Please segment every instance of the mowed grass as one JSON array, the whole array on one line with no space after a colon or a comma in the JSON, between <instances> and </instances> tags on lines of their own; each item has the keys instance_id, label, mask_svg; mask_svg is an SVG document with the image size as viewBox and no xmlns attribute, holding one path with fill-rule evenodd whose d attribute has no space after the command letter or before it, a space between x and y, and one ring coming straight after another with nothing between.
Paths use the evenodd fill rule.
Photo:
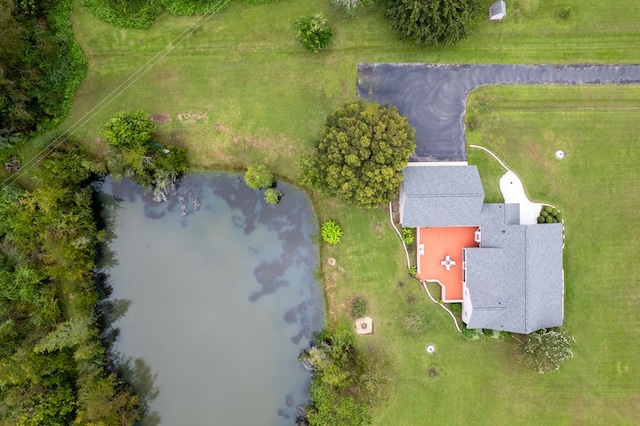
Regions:
<instances>
[{"instance_id":1,"label":"mowed grass","mask_svg":"<svg viewBox=\"0 0 640 426\"><path fill-rule=\"evenodd\" d=\"M76 133L100 154L103 148L98 139L100 126L117 110L144 109L151 113L167 113L172 121L160 126L165 141L190 147L192 165L208 168L241 169L253 155L266 161L279 175L296 181L298 155L311 149L326 116L338 105L355 97L358 62L536 63L597 62L634 62L640 37L640 8L635 7L635 0L620 0L613 6L596 2L524 0L513 6L508 19L495 25L480 19L470 38L452 47L424 49L399 40L390 29L381 7L369 9L354 19L346 20L330 8L326 0L293 1L283 0L267 5L249 5L240 0L233 0L228 8L207 20L196 17L176 18L165 14L148 30L130 30L116 29L98 20L77 2L74 6L73 22L77 37L89 60L89 73L78 93L74 106L63 128L80 128ZM318 54L306 53L295 39L294 20L320 12L324 13L335 30L330 48ZM572 16L567 20L560 19L556 13L565 3L572 6ZM180 43L181 36L193 30L192 34ZM171 51L158 55L168 45Z\"/></svg>"},{"instance_id":2,"label":"mowed grass","mask_svg":"<svg viewBox=\"0 0 640 426\"><path fill-rule=\"evenodd\" d=\"M470 109L484 107L478 130L468 133L468 138L490 149L520 175L531 199L556 204L563 211L566 224L565 273L565 326L576 337L575 357L550 379L555 385L548 390L546 405L568 414L572 424L605 423L611 424L633 424L637 418L637 404L640 397L640 360L636 350L640 335L640 265L638 261L640 254L640 148L637 143L640 126L640 86L591 87L523 86L492 86L478 89L471 94L468 105ZM558 148L567 151L564 161L555 160L554 153Z\"/></svg>"},{"instance_id":3,"label":"mowed grass","mask_svg":"<svg viewBox=\"0 0 640 426\"><path fill-rule=\"evenodd\" d=\"M486 99L487 107L478 112L480 126L468 139L496 150L513 170L521 174L532 197L559 205L567 217L567 328L577 337L576 356L557 373L543 377L518 365L512 339L466 341L456 332L449 316L438 306L431 303L418 283L408 276L404 254L384 208L364 211L310 191L320 221L334 218L346 231L342 243L334 248L321 244L320 272L326 287L328 321L346 324L350 299L366 296L374 323L375 335L360 339L363 349L386 360L393 383L389 401L375 409L375 425L462 424L547 424L632 423L638 400L638 362L632 357L635 340L638 275L625 263L638 255L637 246L622 254L612 239L601 247L598 235L606 230L606 238L618 238L636 231L614 202L633 204L629 198L612 196L603 186L618 184L630 194L631 177L605 174L619 170L598 151L631 149L629 123L616 122L598 134L566 122L566 134L552 127L579 112L574 107L594 95L589 126L608 125L610 114L626 113L631 124L634 111L615 108L639 105L624 100L625 90L605 100L595 98L598 89L584 89L585 95L552 118L540 119L550 101L538 86L539 99L516 100L510 107L514 112L539 105L530 123L512 124L506 109L498 110L497 94ZM297 183L299 154L312 151L327 115L343 102L355 99L358 62L525 63L634 63L640 36L640 12L635 0L620 0L612 4L589 1L525 0L508 4L509 17L498 25L480 21L469 39L449 48L422 49L396 39L379 9L374 8L352 20L344 20L323 0L284 0L268 5L250 5L234 0L227 9L203 23L182 43L171 42L201 18L175 18L163 14L150 30L121 30L100 22L76 2L72 19L77 37L89 60L89 71L63 129L78 126L76 133L99 156L103 150L98 128L116 111L142 109L154 114L167 114L172 121L158 125L161 140L188 146L194 167L212 170L240 170L253 163L266 162L280 178ZM294 39L293 23L298 17L323 12L333 26L335 35L329 50L316 54L305 53ZM490 201L501 201L495 181L501 171L485 153L470 151L470 160L479 164ZM541 164L526 163L529 154L511 147L513 137L535 135L527 126L546 136L521 143L540 158ZM544 156L561 145L570 153L562 164ZM588 141L590 155L576 156L583 144L568 145L579 134ZM594 184L604 195L589 201L596 210L583 208ZM557 14L563 5L571 5L571 18L562 21ZM629 162L634 156L621 153L613 161ZM434 343L436 355L426 354L425 344ZM154 56L168 45L174 48L165 56ZM336 266L329 266L327 257L335 257ZM110 94L117 94L110 102L101 104ZM428 374L434 367L438 377Z\"/></svg>"}]
</instances>

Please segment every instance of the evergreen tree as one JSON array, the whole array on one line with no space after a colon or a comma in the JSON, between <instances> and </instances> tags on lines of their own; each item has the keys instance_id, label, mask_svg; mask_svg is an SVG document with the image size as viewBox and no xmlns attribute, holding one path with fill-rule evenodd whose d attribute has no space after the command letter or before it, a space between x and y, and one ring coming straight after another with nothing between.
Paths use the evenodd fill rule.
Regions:
<instances>
[{"instance_id":1,"label":"evergreen tree","mask_svg":"<svg viewBox=\"0 0 640 426\"><path fill-rule=\"evenodd\" d=\"M454 43L468 36L469 28L475 18L479 16L480 6L479 0L387 0L387 8L386 13L390 20L392 28L399 33L402 38L408 39L425 46L446 45Z\"/></svg>"}]
</instances>

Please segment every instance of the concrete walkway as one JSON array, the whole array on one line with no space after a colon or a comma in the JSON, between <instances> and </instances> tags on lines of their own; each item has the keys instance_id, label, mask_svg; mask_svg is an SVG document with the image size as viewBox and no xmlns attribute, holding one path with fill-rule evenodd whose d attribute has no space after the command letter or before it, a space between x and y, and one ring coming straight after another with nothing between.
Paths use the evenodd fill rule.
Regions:
<instances>
[{"instance_id":1,"label":"concrete walkway","mask_svg":"<svg viewBox=\"0 0 640 426\"><path fill-rule=\"evenodd\" d=\"M365 63L358 66L358 96L376 102L396 105L401 114L405 115L416 130L416 150L409 161L467 161L464 117L468 93L476 87L493 84L550 84L573 85L602 84L640 84L640 65L450 65L428 64L377 64Z\"/></svg>"},{"instance_id":2,"label":"concrete walkway","mask_svg":"<svg viewBox=\"0 0 640 426\"><path fill-rule=\"evenodd\" d=\"M526 225L537 224L537 219L540 213L543 204L531 202L526 195L522 182L516 174L509 169L500 179L499 184L500 189L506 203L515 203L520 204L520 224Z\"/></svg>"}]
</instances>

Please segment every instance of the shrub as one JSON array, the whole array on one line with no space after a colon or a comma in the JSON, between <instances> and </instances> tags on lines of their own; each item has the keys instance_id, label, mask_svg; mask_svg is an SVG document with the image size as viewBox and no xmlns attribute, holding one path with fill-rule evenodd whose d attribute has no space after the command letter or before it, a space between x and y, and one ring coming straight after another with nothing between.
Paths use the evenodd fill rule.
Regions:
<instances>
[{"instance_id":1,"label":"shrub","mask_svg":"<svg viewBox=\"0 0 640 426\"><path fill-rule=\"evenodd\" d=\"M551 206L547 205L545 206L544 206L543 210L548 213L553 213L554 208Z\"/></svg>"},{"instance_id":2,"label":"shrub","mask_svg":"<svg viewBox=\"0 0 640 426\"><path fill-rule=\"evenodd\" d=\"M402 233L402 239L405 244L411 244L415 241L414 232L413 228L402 228L401 235Z\"/></svg>"},{"instance_id":3,"label":"shrub","mask_svg":"<svg viewBox=\"0 0 640 426\"><path fill-rule=\"evenodd\" d=\"M129 147L146 144L153 138L153 134L156 129L155 123L150 119L144 111L139 110L132 112L121 111L115 114L106 124L102 126L102 134L106 143L109 145L119 147Z\"/></svg>"},{"instance_id":4,"label":"shrub","mask_svg":"<svg viewBox=\"0 0 640 426\"><path fill-rule=\"evenodd\" d=\"M462 310L461 305L460 303L454 303L449 305L449 310L450 308L451 312L457 315L460 315Z\"/></svg>"},{"instance_id":5,"label":"shrub","mask_svg":"<svg viewBox=\"0 0 640 426\"><path fill-rule=\"evenodd\" d=\"M572 11L570 6L565 6L561 7L558 13L558 15L561 19L566 20L571 16L571 11Z\"/></svg>"},{"instance_id":6,"label":"shrub","mask_svg":"<svg viewBox=\"0 0 640 426\"><path fill-rule=\"evenodd\" d=\"M259 190L271 187L273 184L273 176L270 170L263 164L257 165L252 165L248 167L245 176L245 182L250 188Z\"/></svg>"},{"instance_id":7,"label":"shrub","mask_svg":"<svg viewBox=\"0 0 640 426\"><path fill-rule=\"evenodd\" d=\"M368 306L366 299L359 297L352 301L351 306L351 314L352 318L358 318L362 317L366 314Z\"/></svg>"},{"instance_id":8,"label":"shrub","mask_svg":"<svg viewBox=\"0 0 640 426\"><path fill-rule=\"evenodd\" d=\"M83 5L99 18L117 27L144 29L148 28L152 25L156 18L163 10L163 6L161 2L152 0L132 0L128 1L110 0L82 0Z\"/></svg>"},{"instance_id":9,"label":"shrub","mask_svg":"<svg viewBox=\"0 0 640 426\"><path fill-rule=\"evenodd\" d=\"M556 371L564 361L572 357L571 345L574 343L573 337L562 331L558 331L544 329L527 335L524 340L519 341L519 345L522 352L522 362L526 365L533 368L541 374Z\"/></svg>"},{"instance_id":10,"label":"shrub","mask_svg":"<svg viewBox=\"0 0 640 426\"><path fill-rule=\"evenodd\" d=\"M411 276L415 277L417 274L417 267L416 265L412 265L408 268L408 272Z\"/></svg>"},{"instance_id":11,"label":"shrub","mask_svg":"<svg viewBox=\"0 0 640 426\"><path fill-rule=\"evenodd\" d=\"M480 339L483 335L483 333L481 329L469 329L464 323L461 329L462 335L465 339L470 340L476 340Z\"/></svg>"},{"instance_id":12,"label":"shrub","mask_svg":"<svg viewBox=\"0 0 640 426\"><path fill-rule=\"evenodd\" d=\"M538 223L545 223L545 217L541 215L541 216L538 217L537 220Z\"/></svg>"},{"instance_id":13,"label":"shrub","mask_svg":"<svg viewBox=\"0 0 640 426\"><path fill-rule=\"evenodd\" d=\"M299 19L296 23L297 39L308 52L316 52L328 46L329 43L332 36L332 29L328 25L326 20L321 14L310 17L304 17Z\"/></svg>"},{"instance_id":14,"label":"shrub","mask_svg":"<svg viewBox=\"0 0 640 426\"><path fill-rule=\"evenodd\" d=\"M168 12L176 16L184 16L211 13L214 13L220 10L229 4L230 0L162 0L162 3Z\"/></svg>"},{"instance_id":15,"label":"shrub","mask_svg":"<svg viewBox=\"0 0 640 426\"><path fill-rule=\"evenodd\" d=\"M554 219L553 216L550 215L545 218L546 223L553 223Z\"/></svg>"},{"instance_id":16,"label":"shrub","mask_svg":"<svg viewBox=\"0 0 640 426\"><path fill-rule=\"evenodd\" d=\"M324 222L321 228L321 233L323 240L329 244L334 245L340 243L343 233L341 228L335 221L331 220L326 220L328 221Z\"/></svg>"},{"instance_id":17,"label":"shrub","mask_svg":"<svg viewBox=\"0 0 640 426\"><path fill-rule=\"evenodd\" d=\"M547 211L543 210L540 212L540 216L547 218L546 217L550 214Z\"/></svg>"},{"instance_id":18,"label":"shrub","mask_svg":"<svg viewBox=\"0 0 640 426\"><path fill-rule=\"evenodd\" d=\"M278 204L283 194L280 190L273 188L269 188L265 191L264 200L269 204Z\"/></svg>"}]
</instances>

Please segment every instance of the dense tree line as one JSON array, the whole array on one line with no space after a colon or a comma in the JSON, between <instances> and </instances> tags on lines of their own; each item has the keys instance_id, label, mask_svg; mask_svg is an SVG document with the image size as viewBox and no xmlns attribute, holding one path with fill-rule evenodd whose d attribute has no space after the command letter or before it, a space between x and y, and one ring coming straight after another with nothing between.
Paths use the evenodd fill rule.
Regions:
<instances>
[{"instance_id":1,"label":"dense tree line","mask_svg":"<svg viewBox=\"0 0 640 426\"><path fill-rule=\"evenodd\" d=\"M30 134L52 128L65 116L71 104L74 93L86 71L86 61L80 48L74 41L70 20L71 0L0 0L0 148L10 145Z\"/></svg>"},{"instance_id":2,"label":"dense tree line","mask_svg":"<svg viewBox=\"0 0 640 426\"><path fill-rule=\"evenodd\" d=\"M158 16L165 10L174 15L180 16L211 13L215 13L227 6L230 0L82 0L83 4L99 18L118 27L133 28L138 28L142 29L150 27Z\"/></svg>"},{"instance_id":3,"label":"dense tree line","mask_svg":"<svg viewBox=\"0 0 640 426\"><path fill-rule=\"evenodd\" d=\"M366 355L357 348L354 333L343 328L335 330L324 330L314 335L309 349L301 354L299 359L313 373L310 388L311 401L304 411L304 418L299 423L311 425L337 425L364 426L372 423L371 410L374 405L384 400L387 396L391 380L387 366L373 355Z\"/></svg>"},{"instance_id":4,"label":"dense tree line","mask_svg":"<svg viewBox=\"0 0 640 426\"><path fill-rule=\"evenodd\" d=\"M95 264L98 246L105 241L106 231L97 226L95 194L91 182L106 171L104 164L92 159L78 143L66 142L48 157L33 175L34 189L24 190L16 186L4 186L0 192L0 378L0 423L16 425L66 425L74 423L89 425L113 425L132 424L139 416L138 399L118 378L115 371L108 369L108 354L103 344L101 331L98 327L99 313L96 309L98 298L94 280Z\"/></svg>"},{"instance_id":5,"label":"dense tree line","mask_svg":"<svg viewBox=\"0 0 640 426\"><path fill-rule=\"evenodd\" d=\"M186 149L161 145L154 140L155 125L143 111L118 113L104 125L103 134L109 147L106 162L91 157L82 145L72 140L56 141L56 148L28 175L28 190L12 184L0 188L0 424L25 425L114 425L133 424L146 406L146 401L138 397L120 378L118 369L131 367L120 363L109 349L113 330L105 329L115 316L123 314L123 306L101 300L100 294L106 296L104 277L96 268L96 261L110 234L103 219L103 204L99 202L94 183L108 173L121 177L128 177L163 196L174 185L187 166Z\"/></svg>"}]
</instances>

